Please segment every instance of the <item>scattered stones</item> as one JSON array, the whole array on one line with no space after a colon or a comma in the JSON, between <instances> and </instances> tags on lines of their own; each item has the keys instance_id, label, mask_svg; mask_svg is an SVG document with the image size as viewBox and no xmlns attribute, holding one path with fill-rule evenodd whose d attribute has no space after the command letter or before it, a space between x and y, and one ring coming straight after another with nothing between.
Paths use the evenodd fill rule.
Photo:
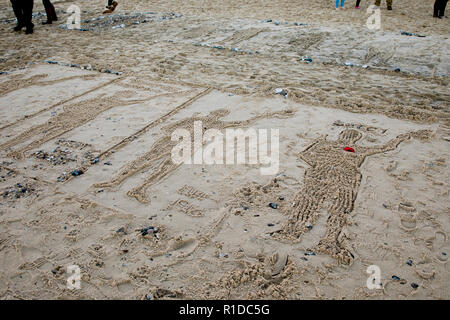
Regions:
<instances>
[{"instance_id":1,"label":"scattered stones","mask_svg":"<svg viewBox=\"0 0 450 320\"><path fill-rule=\"evenodd\" d=\"M306 256L315 256L316 254L314 252L310 251L307 251L303 254Z\"/></svg>"},{"instance_id":2,"label":"scattered stones","mask_svg":"<svg viewBox=\"0 0 450 320\"><path fill-rule=\"evenodd\" d=\"M276 88L275 90L275 94L278 94L284 96L286 98L288 98L288 94L284 89L280 88Z\"/></svg>"},{"instance_id":3,"label":"scattered stones","mask_svg":"<svg viewBox=\"0 0 450 320\"><path fill-rule=\"evenodd\" d=\"M306 62L307 64L312 63L313 59L312 61L312 58L306 57L302 57L301 60L302 61Z\"/></svg>"},{"instance_id":4,"label":"scattered stones","mask_svg":"<svg viewBox=\"0 0 450 320\"><path fill-rule=\"evenodd\" d=\"M73 176L78 176L83 174L84 173L83 171L79 169L76 169L72 171L71 174Z\"/></svg>"},{"instance_id":5,"label":"scattered stones","mask_svg":"<svg viewBox=\"0 0 450 320\"><path fill-rule=\"evenodd\" d=\"M273 209L277 209L278 207L279 206L275 203L271 203L273 202L269 203L269 205L267 205Z\"/></svg>"},{"instance_id":6,"label":"scattered stones","mask_svg":"<svg viewBox=\"0 0 450 320\"><path fill-rule=\"evenodd\" d=\"M58 165L65 164L69 162L72 162L77 160L76 156L73 156L71 152L67 149L63 149L59 147L56 148L49 153L43 150L36 151L34 155L38 159L46 160L49 162L53 165Z\"/></svg>"},{"instance_id":7,"label":"scattered stones","mask_svg":"<svg viewBox=\"0 0 450 320\"><path fill-rule=\"evenodd\" d=\"M413 264L413 262L411 259L407 261L406 264L410 266L414 265Z\"/></svg>"},{"instance_id":8,"label":"scattered stones","mask_svg":"<svg viewBox=\"0 0 450 320\"><path fill-rule=\"evenodd\" d=\"M116 232L117 233L121 233L126 234L125 228L123 227L119 228Z\"/></svg>"},{"instance_id":9,"label":"scattered stones","mask_svg":"<svg viewBox=\"0 0 450 320\"><path fill-rule=\"evenodd\" d=\"M110 70L110 69L103 70L99 69L93 68L90 64L86 66L81 66L77 64L70 63L64 63L56 61L49 60L45 60L43 61L49 64L52 64L69 67L76 68L80 69L87 70L97 71L102 73L106 73L118 75L122 75L122 72Z\"/></svg>"},{"instance_id":10,"label":"scattered stones","mask_svg":"<svg viewBox=\"0 0 450 320\"><path fill-rule=\"evenodd\" d=\"M411 287L414 289L416 289L420 286L419 285L415 283L411 283Z\"/></svg>"},{"instance_id":11,"label":"scattered stones","mask_svg":"<svg viewBox=\"0 0 450 320\"><path fill-rule=\"evenodd\" d=\"M396 281L400 281L401 280L398 276L394 275L393 274L392 279Z\"/></svg>"},{"instance_id":12,"label":"scattered stones","mask_svg":"<svg viewBox=\"0 0 450 320\"><path fill-rule=\"evenodd\" d=\"M12 200L22 198L30 194L36 190L31 186L29 185L23 185L19 183L18 183L13 186L8 188L2 194L4 199L8 199Z\"/></svg>"},{"instance_id":13,"label":"scattered stones","mask_svg":"<svg viewBox=\"0 0 450 320\"><path fill-rule=\"evenodd\" d=\"M272 223L267 224L268 227L271 227L276 226Z\"/></svg>"},{"instance_id":14,"label":"scattered stones","mask_svg":"<svg viewBox=\"0 0 450 320\"><path fill-rule=\"evenodd\" d=\"M244 50L234 47L229 48L224 46L218 45L211 45L198 42L193 44L196 46L210 48L218 50L228 50L244 54L248 54L250 55L254 53L252 51ZM261 53L259 51L255 51L256 55L257 54ZM171 40L170 40L167 41L173 43L175 42Z\"/></svg>"},{"instance_id":15,"label":"scattered stones","mask_svg":"<svg viewBox=\"0 0 450 320\"><path fill-rule=\"evenodd\" d=\"M151 226L147 227L142 229L136 230L140 232L142 236L146 236L148 234L152 234L156 236L154 237L156 237L158 230L158 228Z\"/></svg>"}]
</instances>

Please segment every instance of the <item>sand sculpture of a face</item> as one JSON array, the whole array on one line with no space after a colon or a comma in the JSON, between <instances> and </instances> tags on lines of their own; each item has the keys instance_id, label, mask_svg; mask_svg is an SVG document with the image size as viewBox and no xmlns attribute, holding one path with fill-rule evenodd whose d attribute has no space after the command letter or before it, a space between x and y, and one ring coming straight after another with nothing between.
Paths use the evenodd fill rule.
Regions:
<instances>
[{"instance_id":1,"label":"sand sculpture of a face","mask_svg":"<svg viewBox=\"0 0 450 320\"><path fill-rule=\"evenodd\" d=\"M339 135L339 139L337 140L341 142L344 144L349 145L353 145L359 140L362 138L362 134L358 131L353 129L344 129Z\"/></svg>"}]
</instances>

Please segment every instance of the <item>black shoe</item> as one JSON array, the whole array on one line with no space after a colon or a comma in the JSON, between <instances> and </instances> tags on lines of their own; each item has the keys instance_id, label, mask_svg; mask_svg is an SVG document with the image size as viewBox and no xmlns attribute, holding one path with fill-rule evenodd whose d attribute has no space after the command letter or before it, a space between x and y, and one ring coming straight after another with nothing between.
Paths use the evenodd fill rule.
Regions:
<instances>
[{"instance_id":1,"label":"black shoe","mask_svg":"<svg viewBox=\"0 0 450 320\"><path fill-rule=\"evenodd\" d=\"M23 26L19 25L17 25L12 29L17 32L22 30Z\"/></svg>"},{"instance_id":2,"label":"black shoe","mask_svg":"<svg viewBox=\"0 0 450 320\"><path fill-rule=\"evenodd\" d=\"M387 9L388 10L392 10L392 6L388 6Z\"/></svg>"},{"instance_id":3,"label":"black shoe","mask_svg":"<svg viewBox=\"0 0 450 320\"><path fill-rule=\"evenodd\" d=\"M52 24L52 21L51 20L47 20L47 21L42 22L42 25Z\"/></svg>"},{"instance_id":4,"label":"black shoe","mask_svg":"<svg viewBox=\"0 0 450 320\"><path fill-rule=\"evenodd\" d=\"M25 32L25 34L30 35L28 34L33 34L34 30L33 32L33 28L27 28Z\"/></svg>"}]
</instances>

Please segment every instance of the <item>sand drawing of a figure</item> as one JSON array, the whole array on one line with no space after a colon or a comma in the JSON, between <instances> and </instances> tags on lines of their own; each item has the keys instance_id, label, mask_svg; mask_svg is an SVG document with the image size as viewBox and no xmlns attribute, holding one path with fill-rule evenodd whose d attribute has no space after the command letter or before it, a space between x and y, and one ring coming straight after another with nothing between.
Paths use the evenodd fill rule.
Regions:
<instances>
[{"instance_id":1,"label":"sand drawing of a figure","mask_svg":"<svg viewBox=\"0 0 450 320\"><path fill-rule=\"evenodd\" d=\"M179 142L171 141L171 135L174 130L181 129L186 129L193 133L194 121L201 121L203 125L203 130L214 129L220 130L225 128L240 127L245 127L263 118L283 118L293 116L293 111L287 110L265 113L253 117L247 120L237 121L224 121L220 119L226 116L231 112L225 109L220 109L210 113L203 117L195 114L191 117L179 121L162 129L164 136L155 142L151 147L149 151L125 166L120 171L114 178L107 182L95 184L94 187L98 188L113 187L119 185L128 178L148 168L154 168L153 172L147 177L141 185L134 188L126 193L131 197L136 198L139 202L148 203L149 201L146 193L149 187L160 181L169 174L175 171L181 165L173 163L171 155L172 148Z\"/></svg>"},{"instance_id":2,"label":"sand drawing of a figure","mask_svg":"<svg viewBox=\"0 0 450 320\"><path fill-rule=\"evenodd\" d=\"M328 254L339 261L349 265L355 256L340 242L340 235L347 222L347 216L353 209L362 176L359 169L366 157L376 154L394 150L403 141L410 138L410 134L403 134L398 136L384 145L377 147L362 147L355 144L363 136L359 131L352 129L345 129L340 134L338 139L334 141L327 140L326 136L317 140L299 154L299 158L310 166L305 172L303 188L294 196L293 205L288 214L288 219L281 229L272 235L276 238L295 240L299 240L302 235L312 227L319 217L322 208L326 208L328 212L327 226L326 233L317 246L317 251ZM345 152L346 147L353 148Z\"/></svg>"}]
</instances>

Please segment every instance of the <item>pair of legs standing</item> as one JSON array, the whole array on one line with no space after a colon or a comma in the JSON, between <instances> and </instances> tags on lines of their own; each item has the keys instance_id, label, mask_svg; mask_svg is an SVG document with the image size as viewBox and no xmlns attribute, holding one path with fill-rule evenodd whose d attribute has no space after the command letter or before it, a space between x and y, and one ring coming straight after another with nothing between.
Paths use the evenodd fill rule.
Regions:
<instances>
[{"instance_id":1,"label":"pair of legs standing","mask_svg":"<svg viewBox=\"0 0 450 320\"><path fill-rule=\"evenodd\" d=\"M34 25L32 22L32 14L33 10L34 2L33 0L10 0L12 5L13 10L18 22L16 27L13 29L16 31L20 31L22 28L26 27L26 34L30 34L33 33ZM43 0L43 5L44 5L47 17L47 21L42 24L50 24L54 21L57 21L56 11L52 3L48 0Z\"/></svg>"},{"instance_id":2,"label":"pair of legs standing","mask_svg":"<svg viewBox=\"0 0 450 320\"><path fill-rule=\"evenodd\" d=\"M12 5L13 10L18 22L16 27L13 30L18 31L25 27L26 29L26 34L30 34L33 33L34 24L32 22L32 16L34 1L32 0L10 0Z\"/></svg>"},{"instance_id":3,"label":"pair of legs standing","mask_svg":"<svg viewBox=\"0 0 450 320\"><path fill-rule=\"evenodd\" d=\"M335 0L335 6L337 10L339 7L339 1L340 3L340 7L344 7L345 1L346 0Z\"/></svg>"}]
</instances>

